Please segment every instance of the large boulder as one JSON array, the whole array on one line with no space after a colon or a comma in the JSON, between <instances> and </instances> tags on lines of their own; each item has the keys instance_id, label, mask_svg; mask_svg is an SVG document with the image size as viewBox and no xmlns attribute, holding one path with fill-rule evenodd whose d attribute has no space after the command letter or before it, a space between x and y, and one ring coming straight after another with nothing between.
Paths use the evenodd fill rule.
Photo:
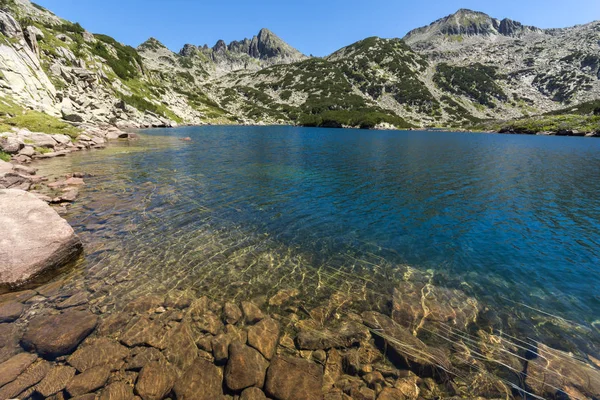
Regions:
<instances>
[{"instance_id":1,"label":"large boulder","mask_svg":"<svg viewBox=\"0 0 600 400\"><path fill-rule=\"evenodd\" d=\"M20 285L54 269L61 267L77 258L82 250L82 243L70 225L52 208L34 195L20 190L8 189L0 191L0 224L3 228L3 233L0 237L0 290L4 287L12 287Z\"/></svg>"}]
</instances>

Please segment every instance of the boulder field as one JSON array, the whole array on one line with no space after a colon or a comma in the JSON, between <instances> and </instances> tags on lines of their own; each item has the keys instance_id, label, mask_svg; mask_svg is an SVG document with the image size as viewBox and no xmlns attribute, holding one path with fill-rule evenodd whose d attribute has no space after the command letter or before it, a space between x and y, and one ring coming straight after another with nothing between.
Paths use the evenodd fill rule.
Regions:
<instances>
[{"instance_id":1,"label":"boulder field","mask_svg":"<svg viewBox=\"0 0 600 400\"><path fill-rule=\"evenodd\" d=\"M61 267L77 258L82 250L82 243L72 228L53 208L33 194L17 189L0 189L0 223L3 233L0 239L0 289L5 288L19 286L48 272Z\"/></svg>"}]
</instances>

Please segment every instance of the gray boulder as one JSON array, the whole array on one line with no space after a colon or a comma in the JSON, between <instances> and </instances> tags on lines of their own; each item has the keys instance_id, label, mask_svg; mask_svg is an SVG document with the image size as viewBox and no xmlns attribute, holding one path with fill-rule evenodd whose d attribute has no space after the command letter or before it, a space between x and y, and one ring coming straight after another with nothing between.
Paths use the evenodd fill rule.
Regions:
<instances>
[{"instance_id":1,"label":"gray boulder","mask_svg":"<svg viewBox=\"0 0 600 400\"><path fill-rule=\"evenodd\" d=\"M18 138L12 137L0 137L0 150L1 150L9 154L15 154L19 152L24 146L24 142Z\"/></svg>"},{"instance_id":2,"label":"gray boulder","mask_svg":"<svg viewBox=\"0 0 600 400\"><path fill-rule=\"evenodd\" d=\"M77 258L82 250L82 243L72 228L56 211L34 195L20 190L5 189L0 191L0 223L3 228L3 234L0 238L0 287L12 287L20 285L54 269L58 268Z\"/></svg>"}]
</instances>

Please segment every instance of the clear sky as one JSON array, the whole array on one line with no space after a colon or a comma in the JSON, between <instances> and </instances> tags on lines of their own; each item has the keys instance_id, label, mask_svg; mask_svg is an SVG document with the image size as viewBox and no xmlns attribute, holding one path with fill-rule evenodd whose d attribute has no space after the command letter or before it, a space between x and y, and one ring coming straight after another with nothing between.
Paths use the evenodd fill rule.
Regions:
<instances>
[{"instance_id":1,"label":"clear sky","mask_svg":"<svg viewBox=\"0 0 600 400\"><path fill-rule=\"evenodd\" d=\"M270 29L284 40L304 53L323 56L352 43L370 36L391 37L403 37L409 30L428 24L461 8L466 8L485 12L496 18L510 18L526 24L546 28L564 27L600 20L600 0L373 0L162 0L37 0L36 2L63 18L81 23L83 27L94 33L105 33L124 43L135 47L151 36L155 37L174 51L178 51L185 43L214 45L219 38L228 42L254 36L263 27Z\"/></svg>"}]
</instances>

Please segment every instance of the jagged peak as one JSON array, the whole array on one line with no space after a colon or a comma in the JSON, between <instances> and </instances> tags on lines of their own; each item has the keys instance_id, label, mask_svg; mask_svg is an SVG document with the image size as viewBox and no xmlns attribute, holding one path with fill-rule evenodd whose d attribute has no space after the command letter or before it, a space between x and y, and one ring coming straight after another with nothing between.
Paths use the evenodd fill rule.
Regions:
<instances>
[{"instance_id":1,"label":"jagged peak","mask_svg":"<svg viewBox=\"0 0 600 400\"><path fill-rule=\"evenodd\" d=\"M250 39L248 38L233 41L228 44L223 40L218 40L214 46L210 48L205 45L202 51L210 51L223 54L228 53L241 54L245 54L257 59L268 59L276 57L302 59L306 57L300 52L288 44L273 32L266 28L262 28L258 33Z\"/></svg>"}]
</instances>

